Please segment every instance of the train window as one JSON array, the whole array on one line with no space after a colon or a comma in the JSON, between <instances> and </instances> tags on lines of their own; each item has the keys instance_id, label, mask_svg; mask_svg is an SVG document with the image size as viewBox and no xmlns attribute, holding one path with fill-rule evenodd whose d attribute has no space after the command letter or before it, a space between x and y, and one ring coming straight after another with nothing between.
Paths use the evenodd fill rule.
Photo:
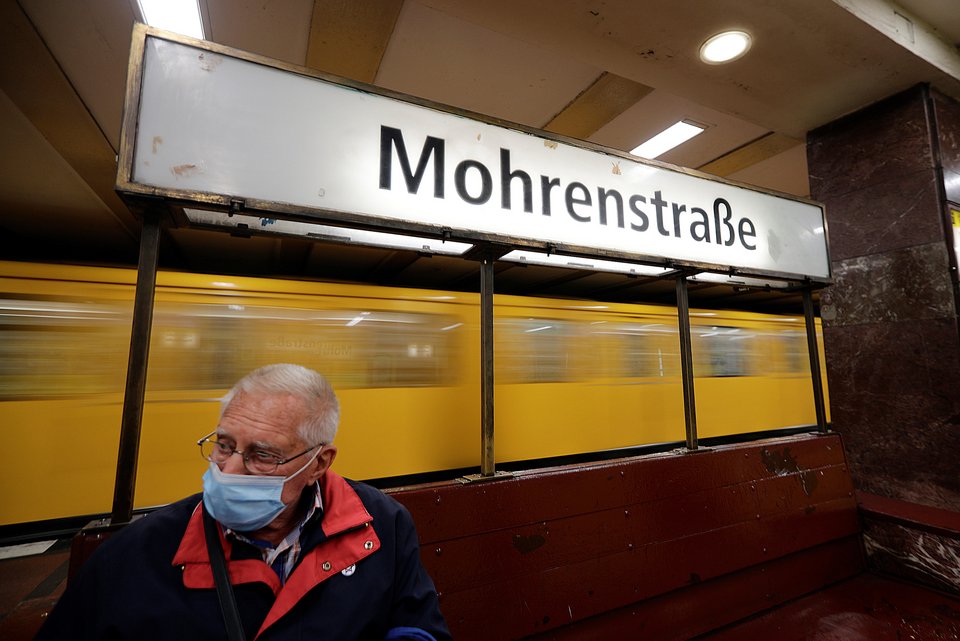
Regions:
<instances>
[{"instance_id":1,"label":"train window","mask_svg":"<svg viewBox=\"0 0 960 641\"><path fill-rule=\"evenodd\" d=\"M239 305L178 304L162 306L156 314L148 380L149 389L227 389L241 377L257 367L274 362L294 362L323 372L336 388L445 385L455 383L451 369L459 324L452 316L411 312L383 312L372 310L330 310Z\"/></svg>"},{"instance_id":2,"label":"train window","mask_svg":"<svg viewBox=\"0 0 960 641\"><path fill-rule=\"evenodd\" d=\"M781 358L777 373L798 374L805 374L809 372L809 358L805 332L796 330L783 330L776 335L775 339L780 345Z\"/></svg>"},{"instance_id":3,"label":"train window","mask_svg":"<svg viewBox=\"0 0 960 641\"><path fill-rule=\"evenodd\" d=\"M39 297L0 294L0 398L7 400L47 397L59 397L116 392L122 390L129 336L129 315L118 305L109 301L50 300Z\"/></svg>"},{"instance_id":4,"label":"train window","mask_svg":"<svg viewBox=\"0 0 960 641\"><path fill-rule=\"evenodd\" d=\"M243 373L245 328L235 319L218 314L218 305L176 305L159 303L154 316L147 383L149 391L216 389L229 388Z\"/></svg>"},{"instance_id":5,"label":"train window","mask_svg":"<svg viewBox=\"0 0 960 641\"><path fill-rule=\"evenodd\" d=\"M462 326L453 317L418 313L359 312L355 318L366 324L367 343L372 352L368 357L370 363L369 378L370 385L395 387L412 386L432 386L449 385L453 383L452 360L456 330Z\"/></svg>"},{"instance_id":6,"label":"train window","mask_svg":"<svg viewBox=\"0 0 960 641\"><path fill-rule=\"evenodd\" d=\"M496 354L496 381L504 383L531 383L564 382L577 379L579 370L576 355L576 346L582 332L577 331L577 325L569 321L554 319L524 318L497 318L495 322Z\"/></svg>"},{"instance_id":7,"label":"train window","mask_svg":"<svg viewBox=\"0 0 960 641\"><path fill-rule=\"evenodd\" d=\"M676 328L660 323L636 323L634 324L614 324L610 326L599 326L598 332L606 335L608 343L610 370L606 375L629 378L661 378L679 376L679 350Z\"/></svg>"},{"instance_id":8,"label":"train window","mask_svg":"<svg viewBox=\"0 0 960 641\"><path fill-rule=\"evenodd\" d=\"M750 329L720 326L693 326L694 343L693 347L694 357L695 375L705 377L725 377L748 376L752 374L751 362L755 348L756 336Z\"/></svg>"}]
</instances>

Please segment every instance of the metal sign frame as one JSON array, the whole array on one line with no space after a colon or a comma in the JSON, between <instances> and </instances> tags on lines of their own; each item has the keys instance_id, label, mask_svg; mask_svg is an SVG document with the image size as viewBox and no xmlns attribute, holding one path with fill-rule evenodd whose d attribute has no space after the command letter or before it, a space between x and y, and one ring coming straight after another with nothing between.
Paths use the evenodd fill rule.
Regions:
<instances>
[{"instance_id":1,"label":"metal sign frame","mask_svg":"<svg viewBox=\"0 0 960 641\"><path fill-rule=\"evenodd\" d=\"M822 284L830 283L829 250L822 204L651 160L645 160L617 150L442 105L206 42L138 25L133 35L116 189L128 201L160 197L178 212L183 206L474 243L490 242L515 248L670 267ZM565 196L553 192L553 187L523 189L535 202L541 191L554 203L554 216L523 212L502 219L509 231L486 221L489 211L504 211L491 202L464 204L455 198L432 200L428 195L411 201L416 209L432 208L450 213L440 218L401 211L401 205L383 206L411 195L384 189L383 129L403 126L401 118L420 118L424 127L449 127L448 157L455 146L469 143L451 136L471 134L502 137L497 142L470 140L469 149L491 155L501 143L539 149L528 157L544 163L559 162L555 156L584 164L584 183L596 178L597 164L612 183L597 186L609 199L601 202L598 194L573 181L566 185ZM310 172L311 188L300 188L300 175L287 163L278 170L248 169L256 165L247 154L262 152L263 137L241 134L267 128L271 133L292 126L267 109L279 110L285 101L275 101L237 111L231 107L239 103L251 102L257 94L237 84L251 76L274 82L273 89L297 91L296 98L341 100L328 108L313 102L299 117L295 136L309 136L311 143L278 151L273 164L304 153L304 162L321 163L328 143L315 137L350 128L346 115L335 108L370 106L359 124L366 147L350 140L333 150L341 162L310 167L335 173L342 164L349 173L316 177ZM333 192L349 188L331 184L356 174L364 174L356 191L375 192L381 199L367 211L337 209L342 203ZM735 216L723 222L727 232L742 240L747 216L758 216L756 250L743 249L753 267L732 261L739 245L732 236L720 244L721 213ZM702 200L689 200L690 209L627 191L669 188L665 181L676 180L676 189L705 189ZM169 108L181 103L211 114L191 117L199 122L183 124L143 99L144 91ZM207 135L213 145L221 145L214 158L202 155L211 152L188 136L173 141L167 127L192 127L190 134ZM571 222L579 217L571 201L596 197L596 223ZM421 154L417 173L425 181L441 171L438 155ZM454 173L465 182L486 170L480 161L462 161ZM518 166L501 166L500 178L510 186ZM245 183L229 174L231 170L248 172L257 185ZM258 117L256 128L233 124L233 118ZM810 234L802 239L783 238L783 234L798 228ZM607 207L617 206L617 217L629 219L607 223ZM161 89L177 87L177 97L164 98ZM298 194L285 194L277 190L293 183ZM177 73L190 74L181 84L169 78ZM747 208L735 234L736 212ZM210 130L222 119L232 122L210 134ZM376 109L399 110L382 119ZM724 258L724 262L702 260L704 254ZM222 118L214 109L219 106L232 110ZM316 121L327 123L322 129L306 130ZM502 200L511 200L512 185L503 191ZM709 237L695 240L694 226ZM644 207L644 219L628 217ZM325 184L325 196L311 190ZM802 224L790 220L791 216L804 216ZM600 238L586 239L599 229ZM562 200L570 211L561 214Z\"/></svg>"}]
</instances>

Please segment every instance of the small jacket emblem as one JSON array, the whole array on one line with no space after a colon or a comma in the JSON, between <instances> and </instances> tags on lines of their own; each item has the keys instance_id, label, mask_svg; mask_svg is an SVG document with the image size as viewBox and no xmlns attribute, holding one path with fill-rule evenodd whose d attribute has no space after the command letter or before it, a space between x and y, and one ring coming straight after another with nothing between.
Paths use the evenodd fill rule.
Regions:
<instances>
[{"instance_id":1,"label":"small jacket emblem","mask_svg":"<svg viewBox=\"0 0 960 641\"><path fill-rule=\"evenodd\" d=\"M357 565L353 564L340 571L342 575L348 577L354 574Z\"/></svg>"}]
</instances>

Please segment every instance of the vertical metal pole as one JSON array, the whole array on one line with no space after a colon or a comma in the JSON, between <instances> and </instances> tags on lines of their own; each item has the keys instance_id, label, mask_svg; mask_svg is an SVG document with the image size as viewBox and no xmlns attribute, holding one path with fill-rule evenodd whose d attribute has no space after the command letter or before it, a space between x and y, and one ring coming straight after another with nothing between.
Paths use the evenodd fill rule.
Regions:
<instances>
[{"instance_id":1,"label":"vertical metal pole","mask_svg":"<svg viewBox=\"0 0 960 641\"><path fill-rule=\"evenodd\" d=\"M826 434L828 430L826 418L825 405L819 359L819 352L817 340L813 301L811 288L803 289L803 300L808 350L818 430L821 434Z\"/></svg>"},{"instance_id":2,"label":"vertical metal pole","mask_svg":"<svg viewBox=\"0 0 960 641\"><path fill-rule=\"evenodd\" d=\"M482 426L481 441L481 477L495 476L494 447L494 368L493 303L494 275L494 259L489 255L484 257L481 263L481 385L481 422Z\"/></svg>"},{"instance_id":3,"label":"vertical metal pole","mask_svg":"<svg viewBox=\"0 0 960 641\"><path fill-rule=\"evenodd\" d=\"M691 329L690 325L688 296L686 276L681 274L676 277L676 290L679 328L683 397L686 432L686 447L690 450L698 450L698 443L694 381Z\"/></svg>"},{"instance_id":4,"label":"vertical metal pole","mask_svg":"<svg viewBox=\"0 0 960 641\"><path fill-rule=\"evenodd\" d=\"M128 523L132 518L133 504L146 379L148 354L153 311L160 229L159 215L153 212L145 212L141 236L138 272L133 313L131 338L121 424L120 438L111 523Z\"/></svg>"}]
</instances>

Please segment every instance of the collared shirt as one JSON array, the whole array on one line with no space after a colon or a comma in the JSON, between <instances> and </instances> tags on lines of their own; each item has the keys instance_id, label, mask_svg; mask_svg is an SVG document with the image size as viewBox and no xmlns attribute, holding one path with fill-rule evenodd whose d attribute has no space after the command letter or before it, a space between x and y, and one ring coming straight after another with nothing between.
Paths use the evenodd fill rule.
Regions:
<instances>
[{"instance_id":1,"label":"collared shirt","mask_svg":"<svg viewBox=\"0 0 960 641\"><path fill-rule=\"evenodd\" d=\"M301 544L300 539L303 528L318 511L322 514L323 505L321 492L318 481L314 486L314 499L305 516L291 532L275 546L268 542L248 537L238 532L226 528L225 535L229 536L258 548L265 563L271 567L277 574L282 584L288 578L301 554Z\"/></svg>"}]
</instances>

